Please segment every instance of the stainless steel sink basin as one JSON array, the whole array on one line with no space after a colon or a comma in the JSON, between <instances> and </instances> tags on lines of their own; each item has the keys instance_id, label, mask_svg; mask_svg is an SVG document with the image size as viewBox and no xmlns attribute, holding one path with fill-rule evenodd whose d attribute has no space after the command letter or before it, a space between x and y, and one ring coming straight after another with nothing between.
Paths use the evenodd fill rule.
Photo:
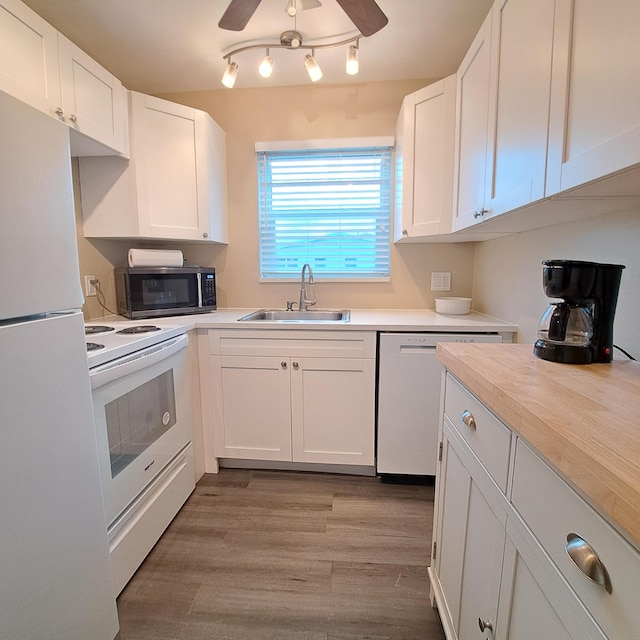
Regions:
<instances>
[{"instance_id":1,"label":"stainless steel sink basin","mask_svg":"<svg viewBox=\"0 0 640 640\"><path fill-rule=\"evenodd\" d=\"M239 321L287 322L349 322L350 314L350 310L309 310L305 311L289 310L261 309L245 316L239 319Z\"/></svg>"}]
</instances>

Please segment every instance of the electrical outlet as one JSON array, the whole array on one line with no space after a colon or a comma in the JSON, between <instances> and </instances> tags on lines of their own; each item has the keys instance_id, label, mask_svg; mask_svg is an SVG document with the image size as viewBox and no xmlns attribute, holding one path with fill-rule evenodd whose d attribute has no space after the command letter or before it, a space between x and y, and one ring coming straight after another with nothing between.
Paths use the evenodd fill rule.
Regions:
<instances>
[{"instance_id":1,"label":"electrical outlet","mask_svg":"<svg viewBox=\"0 0 640 640\"><path fill-rule=\"evenodd\" d=\"M451 272L431 272L431 291L451 291Z\"/></svg>"},{"instance_id":2,"label":"electrical outlet","mask_svg":"<svg viewBox=\"0 0 640 640\"><path fill-rule=\"evenodd\" d=\"M93 283L96 279L94 275L86 275L85 278L85 295L88 297L97 296L97 291L96 287Z\"/></svg>"}]
</instances>

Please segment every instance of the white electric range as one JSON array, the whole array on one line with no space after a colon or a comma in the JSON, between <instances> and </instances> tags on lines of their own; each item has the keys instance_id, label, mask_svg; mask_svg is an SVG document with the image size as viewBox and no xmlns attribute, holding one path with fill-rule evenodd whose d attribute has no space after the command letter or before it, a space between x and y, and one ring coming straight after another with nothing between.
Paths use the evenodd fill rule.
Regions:
<instances>
[{"instance_id":1,"label":"white electric range","mask_svg":"<svg viewBox=\"0 0 640 640\"><path fill-rule=\"evenodd\" d=\"M195 475L192 441L194 415L187 361L188 325L164 319L157 323L153 320L92 322L85 325L88 361L102 485L114 587L118 595L195 487Z\"/></svg>"}]
</instances>

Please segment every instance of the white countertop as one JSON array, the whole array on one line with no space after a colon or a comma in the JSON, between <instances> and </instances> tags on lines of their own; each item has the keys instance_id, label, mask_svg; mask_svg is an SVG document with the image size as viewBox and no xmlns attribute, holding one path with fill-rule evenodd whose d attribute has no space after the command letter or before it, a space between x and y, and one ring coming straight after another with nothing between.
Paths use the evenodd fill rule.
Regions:
<instances>
[{"instance_id":1,"label":"white countertop","mask_svg":"<svg viewBox=\"0 0 640 640\"><path fill-rule=\"evenodd\" d=\"M252 329L329 330L350 331L348 330L438 332L460 332L473 331L513 333L517 332L517 325L483 314L474 312L464 315L449 315L439 314L431 309L350 309L350 322L294 322L290 323L261 321L247 322L239 322L238 319L260 308L234 308L220 309L210 313L149 319L140 323L151 323L161 326L165 324L174 326L179 322L186 330L195 329L217 328ZM119 317L115 319L111 317L89 321L94 324L100 321L131 321Z\"/></svg>"}]
</instances>

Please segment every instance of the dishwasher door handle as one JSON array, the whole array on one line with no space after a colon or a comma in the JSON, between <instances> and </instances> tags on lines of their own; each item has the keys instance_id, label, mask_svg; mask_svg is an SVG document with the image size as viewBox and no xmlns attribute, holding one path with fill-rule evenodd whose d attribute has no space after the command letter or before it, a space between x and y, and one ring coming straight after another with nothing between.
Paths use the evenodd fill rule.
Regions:
<instances>
[{"instance_id":1,"label":"dishwasher door handle","mask_svg":"<svg viewBox=\"0 0 640 640\"><path fill-rule=\"evenodd\" d=\"M400 345L400 353L406 353L429 352L433 352L436 348L436 344L430 345L425 345L419 344L421 345Z\"/></svg>"}]
</instances>

